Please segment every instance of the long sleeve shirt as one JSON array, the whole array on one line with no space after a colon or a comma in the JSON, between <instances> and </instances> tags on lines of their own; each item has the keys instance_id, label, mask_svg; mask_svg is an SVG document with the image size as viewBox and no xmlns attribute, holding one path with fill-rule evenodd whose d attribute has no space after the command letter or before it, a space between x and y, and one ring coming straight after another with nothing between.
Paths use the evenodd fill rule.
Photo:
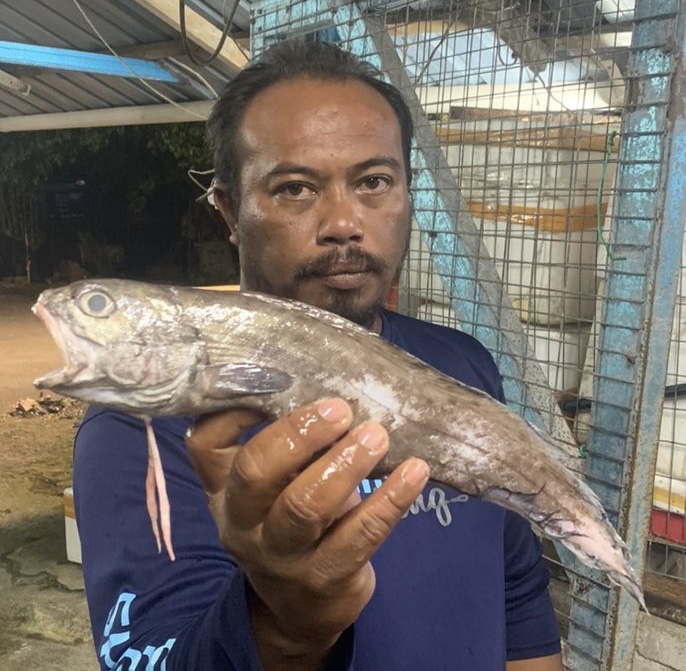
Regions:
<instances>
[{"instance_id":1,"label":"long sleeve shirt","mask_svg":"<svg viewBox=\"0 0 686 671\"><path fill-rule=\"evenodd\" d=\"M76 436L74 478L76 513L82 545L84 575L96 649L102 668L132 671L263 671L251 628L244 573L220 543L198 479L185 450L184 435L193 418L165 418L152 421L163 460L172 512L172 528L176 562L157 551L145 505L146 439L142 421L103 408L90 408ZM505 661L549 655L560 651L558 631L548 591L548 574L537 540L528 523L516 514L431 481L372 560L377 580L374 595L354 625L338 640L329 671L456 669L467 671L502 671ZM503 400L500 376L490 354L467 334L392 313L384 313L382 336L450 376ZM360 493L366 497L380 482L367 479L360 484Z\"/></svg>"}]
</instances>

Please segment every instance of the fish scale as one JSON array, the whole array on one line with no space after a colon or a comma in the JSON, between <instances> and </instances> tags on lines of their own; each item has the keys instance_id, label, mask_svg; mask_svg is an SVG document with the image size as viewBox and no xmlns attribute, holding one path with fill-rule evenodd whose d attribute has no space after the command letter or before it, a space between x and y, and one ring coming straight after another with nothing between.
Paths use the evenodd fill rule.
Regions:
<instances>
[{"instance_id":1,"label":"fish scale","mask_svg":"<svg viewBox=\"0 0 686 671\"><path fill-rule=\"evenodd\" d=\"M351 402L357 422L370 420L385 424L389 433L391 447L374 474L386 474L413 455L428 462L433 480L521 514L546 536L562 543L586 564L605 572L610 580L624 588L646 609L641 585L630 564L627 550L592 489L558 460L553 439L544 435L504 404L435 370L377 335L337 315L303 303L250 292L217 292L116 279L86 280L43 292L32 309L44 322L65 357L65 367L35 380L35 386L129 413L145 420L149 446L149 465L146 487L148 510L159 547L161 535L169 555L173 558L168 502L150 419L157 416L196 415L232 407L251 407L276 417L325 396L340 396Z\"/></svg>"}]
</instances>

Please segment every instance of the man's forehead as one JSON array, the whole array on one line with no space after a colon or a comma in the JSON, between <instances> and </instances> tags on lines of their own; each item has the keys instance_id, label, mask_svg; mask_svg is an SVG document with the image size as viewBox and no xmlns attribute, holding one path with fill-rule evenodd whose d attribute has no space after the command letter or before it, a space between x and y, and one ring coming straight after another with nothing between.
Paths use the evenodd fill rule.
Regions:
<instances>
[{"instance_id":1,"label":"man's forehead","mask_svg":"<svg viewBox=\"0 0 686 671\"><path fill-rule=\"evenodd\" d=\"M391 124L396 117L392 107L380 93L368 84L354 79L330 79L297 78L276 83L268 87L255 96L246 109L242 125L247 128L254 125L252 121L281 125L288 125L292 123L303 124L308 118L339 113L347 118L359 117L362 122L374 115L386 117Z\"/></svg>"},{"instance_id":2,"label":"man's forehead","mask_svg":"<svg viewBox=\"0 0 686 671\"><path fill-rule=\"evenodd\" d=\"M401 148L401 134L400 125L393 109L383 96L368 84L355 80L327 80L297 79L274 84L257 95L247 107L240 129L240 141L243 149L262 149L271 142L281 146L303 142L313 145L335 142L339 139L342 143L347 138L356 142L368 142L385 145L394 150Z\"/></svg>"}]
</instances>

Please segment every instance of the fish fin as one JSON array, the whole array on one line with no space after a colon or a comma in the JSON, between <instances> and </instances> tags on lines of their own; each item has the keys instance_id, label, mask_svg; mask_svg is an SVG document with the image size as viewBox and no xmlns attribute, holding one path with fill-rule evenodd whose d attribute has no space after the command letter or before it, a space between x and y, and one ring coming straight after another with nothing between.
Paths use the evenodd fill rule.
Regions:
<instances>
[{"instance_id":1,"label":"fish fin","mask_svg":"<svg viewBox=\"0 0 686 671\"><path fill-rule=\"evenodd\" d=\"M171 561L176 560L172 544L171 537L170 505L166 485L165 477L162 467L159 450L150 417L144 415L143 420L145 424L149 454L148 475L146 479L146 487L149 496L150 492L147 488L150 480L154 481L152 497L154 501L156 495L158 500L152 508L151 520L153 524L153 531L159 552L161 551L160 530L165 548ZM148 510L151 511L151 505L148 501Z\"/></svg>"},{"instance_id":2,"label":"fish fin","mask_svg":"<svg viewBox=\"0 0 686 671\"><path fill-rule=\"evenodd\" d=\"M277 393L284 391L292 385L294 379L292 375L279 369L260 365L252 362L238 362L240 363L205 365L199 365L198 370L198 376L207 395L213 398L228 398L245 395Z\"/></svg>"}]
</instances>

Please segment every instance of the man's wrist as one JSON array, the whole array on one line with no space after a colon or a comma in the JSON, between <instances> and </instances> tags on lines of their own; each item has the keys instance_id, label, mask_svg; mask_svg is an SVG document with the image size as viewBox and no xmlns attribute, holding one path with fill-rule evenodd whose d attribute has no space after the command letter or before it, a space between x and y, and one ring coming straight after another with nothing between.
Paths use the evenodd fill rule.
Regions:
<instances>
[{"instance_id":1,"label":"man's wrist","mask_svg":"<svg viewBox=\"0 0 686 671\"><path fill-rule=\"evenodd\" d=\"M286 628L274 615L248 584L248 600L253 630L256 642L265 671L277 670L282 671L296 670L301 671L323 671L329 668L332 653L342 632L331 635L316 635L312 632L297 632ZM340 668L336 665L330 668Z\"/></svg>"}]
</instances>

